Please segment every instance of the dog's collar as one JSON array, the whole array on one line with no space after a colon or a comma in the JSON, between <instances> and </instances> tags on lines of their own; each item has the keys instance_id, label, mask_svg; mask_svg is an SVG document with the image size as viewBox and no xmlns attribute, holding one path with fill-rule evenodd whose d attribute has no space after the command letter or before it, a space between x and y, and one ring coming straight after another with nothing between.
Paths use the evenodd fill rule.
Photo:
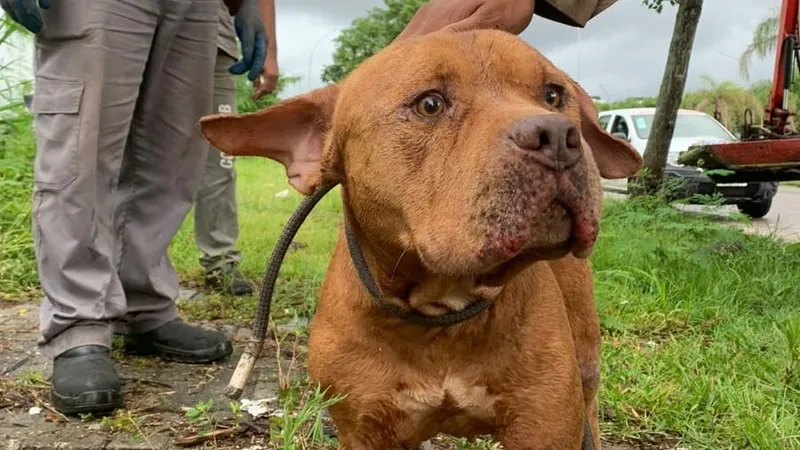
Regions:
<instances>
[{"instance_id":1,"label":"dog's collar","mask_svg":"<svg viewBox=\"0 0 800 450\"><path fill-rule=\"evenodd\" d=\"M370 272L361 248L355 235L345 220L344 229L349 251L353 264L360 279L374 301L379 307L397 317L414 324L433 327L440 327L451 326L472 319L492 306L493 302L483 298L477 297L465 308L457 311L453 311L437 316L431 316L412 311L404 310L397 305L384 299L379 286Z\"/></svg>"}]
</instances>

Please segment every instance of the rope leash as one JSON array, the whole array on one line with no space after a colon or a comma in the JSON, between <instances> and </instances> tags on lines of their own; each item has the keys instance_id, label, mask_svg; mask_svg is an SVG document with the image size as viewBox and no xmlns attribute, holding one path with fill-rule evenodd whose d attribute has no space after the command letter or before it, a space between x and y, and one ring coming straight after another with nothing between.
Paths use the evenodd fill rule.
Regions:
<instances>
[{"instance_id":1,"label":"rope leash","mask_svg":"<svg viewBox=\"0 0 800 450\"><path fill-rule=\"evenodd\" d=\"M290 217L276 243L262 278L260 294L253 325L253 337L249 339L226 389L226 396L237 401L242 394L265 342L275 284L284 258L297 232L316 205L337 183L320 186L311 196L305 197ZM350 227L345 226L345 234L351 259L361 281L379 308L412 324L435 327L445 327L461 323L475 317L492 306L492 302L482 298L477 298L464 309L449 312L439 316L430 316L411 311L407 311L383 298L380 288L370 272L359 244ZM595 450L588 414L584 424L584 433L581 450Z\"/></svg>"}]
</instances>

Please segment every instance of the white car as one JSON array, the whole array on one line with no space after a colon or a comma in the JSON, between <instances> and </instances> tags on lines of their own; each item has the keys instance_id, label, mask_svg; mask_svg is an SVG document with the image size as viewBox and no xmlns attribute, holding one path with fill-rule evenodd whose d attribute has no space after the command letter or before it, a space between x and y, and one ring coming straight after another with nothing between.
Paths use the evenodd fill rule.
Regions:
<instances>
[{"instance_id":1,"label":"white car","mask_svg":"<svg viewBox=\"0 0 800 450\"><path fill-rule=\"evenodd\" d=\"M695 194L709 195L720 193L727 204L736 204L741 212L753 218L765 217L771 207L772 199L777 191L777 183L771 182L732 183L718 184L705 175L697 168L678 165L677 160L679 154L687 150L690 146L706 143L734 142L738 140L732 133L719 122L709 115L699 111L680 109L677 116L673 137L670 146L667 160L666 175L687 180L678 195L688 198ZM599 113L599 123L608 133L627 140L640 154L644 154L656 108L630 108L605 111Z\"/></svg>"}]
</instances>

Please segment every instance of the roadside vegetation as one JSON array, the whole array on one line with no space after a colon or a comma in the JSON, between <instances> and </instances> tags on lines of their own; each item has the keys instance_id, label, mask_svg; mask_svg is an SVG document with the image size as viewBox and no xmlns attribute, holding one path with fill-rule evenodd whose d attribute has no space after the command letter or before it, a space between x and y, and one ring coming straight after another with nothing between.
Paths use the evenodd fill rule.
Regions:
<instances>
[{"instance_id":1,"label":"roadside vegetation","mask_svg":"<svg viewBox=\"0 0 800 450\"><path fill-rule=\"evenodd\" d=\"M773 236L754 236L716 222L712 217L685 214L649 195L635 200L606 200L601 236L590 259L594 268L597 302L603 331L601 405L603 436L609 441L631 441L646 448L667 443L694 449L743 449L782 450L800 447L800 245L785 243ZM275 322L296 324L276 347L290 346L293 351L277 351L276 358L290 359L295 372L281 379L281 402L291 413L274 417L262 432L274 449L334 448L324 429L322 393L308 383L302 370L307 329L302 324L313 315L318 289L327 267L341 215L341 205L335 191L322 201L301 229L281 271L273 306ZM0 88L0 184L0 302L32 301L39 297L30 213L34 141L31 116L22 106L22 94L31 88L28 82L8 83ZM244 273L258 281L282 227L302 198L288 186L283 168L267 160L244 159L237 161L240 238ZM236 433L219 430L241 430L240 405L217 405L202 399L186 413L184 428L196 440L222 446ZM201 300L181 303L182 314L191 319L245 325L253 319L257 297L235 298L208 296ZM193 236L191 212L169 250L184 285L201 287L202 275ZM762 99L763 88L737 88L709 80L704 92L688 93L684 102L710 102L729 97L729 111L750 103L749 96ZM127 432L147 440L146 416L136 411L122 411L99 422L111 432ZM0 382L0 391L25 390L43 396L47 382L41 375L27 374L5 386ZM492 449L490 442L474 444L444 440L436 444L439 448ZM242 83L240 95L246 108L260 108L270 103L246 104L247 87ZM648 103L647 98L626 101ZM733 102L733 92L743 97Z\"/></svg>"}]
</instances>

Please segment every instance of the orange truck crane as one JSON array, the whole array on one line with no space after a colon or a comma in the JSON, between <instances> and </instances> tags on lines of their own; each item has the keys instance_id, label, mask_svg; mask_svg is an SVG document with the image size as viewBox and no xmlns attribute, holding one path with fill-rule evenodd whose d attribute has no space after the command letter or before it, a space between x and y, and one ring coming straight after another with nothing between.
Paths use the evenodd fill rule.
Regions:
<instances>
[{"instance_id":1,"label":"orange truck crane","mask_svg":"<svg viewBox=\"0 0 800 450\"><path fill-rule=\"evenodd\" d=\"M779 18L779 26L772 84L768 104L762 124L754 124L751 111L746 109L740 141L736 142L693 146L679 156L677 163L706 170L714 170L707 175L716 182L781 181L800 180L800 133L790 122L795 113L789 110L789 93L796 63L800 68L800 35L798 31L798 18L800 0L783 0Z\"/></svg>"}]
</instances>

